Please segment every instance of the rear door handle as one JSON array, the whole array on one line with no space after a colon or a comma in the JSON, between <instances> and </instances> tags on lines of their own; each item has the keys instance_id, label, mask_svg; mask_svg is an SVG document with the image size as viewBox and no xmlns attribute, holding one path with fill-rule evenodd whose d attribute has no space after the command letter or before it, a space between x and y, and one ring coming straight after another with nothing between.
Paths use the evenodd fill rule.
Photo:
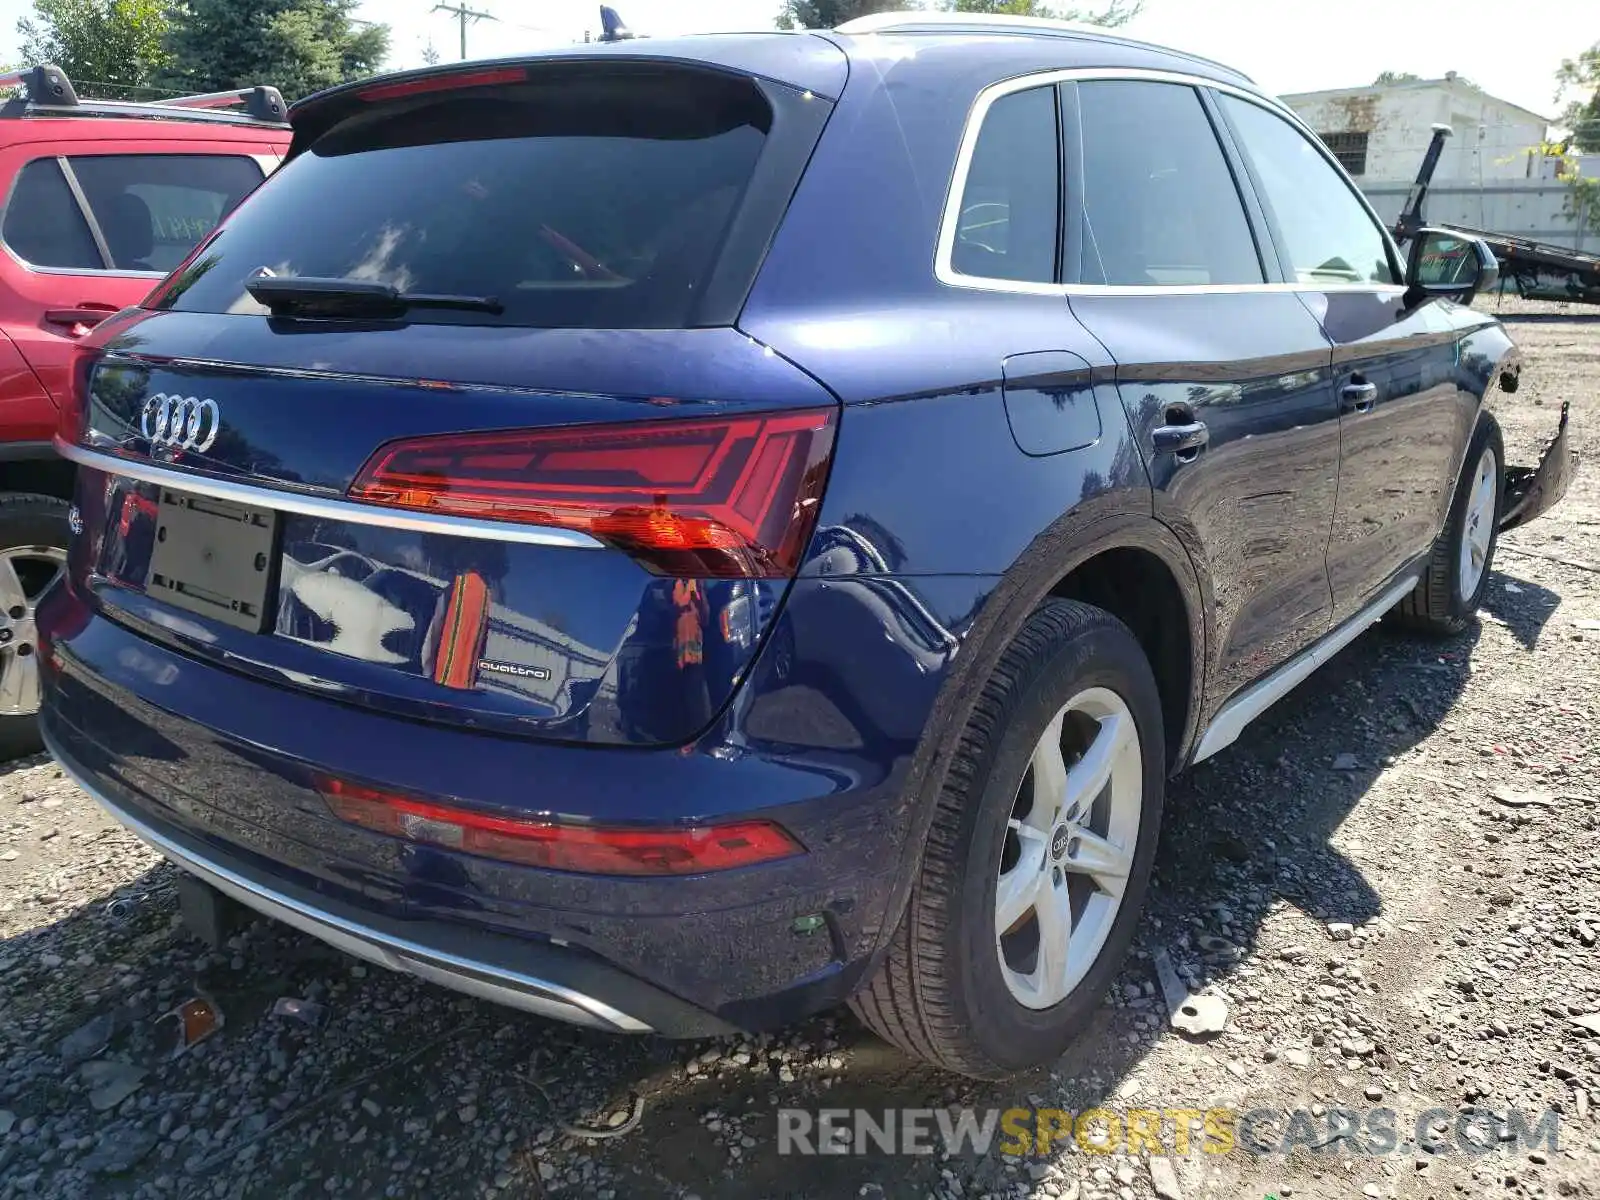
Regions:
<instances>
[{"instance_id":1,"label":"rear door handle","mask_svg":"<svg viewBox=\"0 0 1600 1200\"><path fill-rule=\"evenodd\" d=\"M1371 411L1376 401L1378 389L1376 384L1364 381L1351 381L1341 387L1341 411L1348 413L1365 413Z\"/></svg>"},{"instance_id":2,"label":"rear door handle","mask_svg":"<svg viewBox=\"0 0 1600 1200\"><path fill-rule=\"evenodd\" d=\"M1157 453L1174 453L1182 461L1191 461L1209 441L1209 432L1204 422L1192 421L1187 423L1163 425L1152 430L1152 442Z\"/></svg>"},{"instance_id":3,"label":"rear door handle","mask_svg":"<svg viewBox=\"0 0 1600 1200\"><path fill-rule=\"evenodd\" d=\"M90 304L84 304L74 308L46 310L45 319L50 324L68 327L69 336L81 336L98 324L115 313L116 309L110 306L102 307Z\"/></svg>"}]
</instances>

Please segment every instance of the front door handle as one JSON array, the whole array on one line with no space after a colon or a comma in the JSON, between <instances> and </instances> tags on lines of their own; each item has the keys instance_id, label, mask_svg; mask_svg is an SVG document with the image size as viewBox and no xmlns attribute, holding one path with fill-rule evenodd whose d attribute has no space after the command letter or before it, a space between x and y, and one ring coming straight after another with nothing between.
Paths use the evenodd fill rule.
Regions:
<instances>
[{"instance_id":1,"label":"front door handle","mask_svg":"<svg viewBox=\"0 0 1600 1200\"><path fill-rule=\"evenodd\" d=\"M1365 413L1371 411L1376 401L1378 390L1377 385L1370 382L1352 380L1341 387L1341 411L1348 413Z\"/></svg>"},{"instance_id":2,"label":"front door handle","mask_svg":"<svg viewBox=\"0 0 1600 1200\"><path fill-rule=\"evenodd\" d=\"M1157 453L1173 453L1183 462L1192 461L1209 442L1209 432L1204 422L1196 420L1187 423L1163 425L1152 430L1152 442Z\"/></svg>"}]
</instances>

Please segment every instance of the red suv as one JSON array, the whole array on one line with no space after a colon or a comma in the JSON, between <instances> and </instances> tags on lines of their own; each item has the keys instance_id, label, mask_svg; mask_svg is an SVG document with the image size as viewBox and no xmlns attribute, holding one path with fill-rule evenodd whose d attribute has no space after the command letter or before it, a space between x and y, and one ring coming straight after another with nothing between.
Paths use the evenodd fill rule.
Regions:
<instances>
[{"instance_id":1,"label":"red suv","mask_svg":"<svg viewBox=\"0 0 1600 1200\"><path fill-rule=\"evenodd\" d=\"M0 76L0 86L26 91L0 106L0 328L0 761L40 748L33 718L39 704L33 626L33 605L61 568L68 537L73 466L54 455L50 441L69 382L76 341L109 314L136 304L248 193L279 165L291 141L284 102L275 88L263 87L143 104L81 100L61 69L48 65Z\"/></svg>"}]
</instances>

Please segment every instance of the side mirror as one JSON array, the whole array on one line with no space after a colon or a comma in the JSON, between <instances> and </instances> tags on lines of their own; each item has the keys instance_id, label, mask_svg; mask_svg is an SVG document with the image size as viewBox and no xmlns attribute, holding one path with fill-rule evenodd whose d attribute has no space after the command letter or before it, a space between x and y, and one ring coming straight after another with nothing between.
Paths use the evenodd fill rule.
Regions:
<instances>
[{"instance_id":1,"label":"side mirror","mask_svg":"<svg viewBox=\"0 0 1600 1200\"><path fill-rule=\"evenodd\" d=\"M1443 297L1466 305L1478 292L1490 290L1499 280L1498 262L1489 246L1481 240L1449 229L1426 228L1418 231L1411 240L1406 277L1408 303L1416 304L1429 297Z\"/></svg>"}]
</instances>

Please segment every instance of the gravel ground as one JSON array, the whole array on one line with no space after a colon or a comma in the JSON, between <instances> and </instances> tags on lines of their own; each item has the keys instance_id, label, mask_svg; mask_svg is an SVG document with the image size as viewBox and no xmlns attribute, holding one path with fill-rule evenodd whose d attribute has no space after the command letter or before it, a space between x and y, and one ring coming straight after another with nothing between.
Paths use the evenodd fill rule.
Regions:
<instances>
[{"instance_id":1,"label":"gravel ground","mask_svg":"<svg viewBox=\"0 0 1600 1200\"><path fill-rule=\"evenodd\" d=\"M1090 1036L1052 1070L998 1086L957 1080L898 1058L841 1013L749 1040L681 1044L603 1037L525 1017L350 961L293 932L258 921L213 955L178 929L173 870L119 829L44 759L0 771L0 1196L823 1196L1189 1197L1600 1196L1600 1038L1570 1018L1600 1012L1600 794L1593 735L1600 678L1600 475L1589 467L1557 511L1503 542L1481 623L1453 643L1429 643L1382 630L1367 634L1224 753L1172 787L1152 901L1136 951ZM777 1153L777 1108L1025 1107L1303 1110L1320 1130L1331 1111L1392 1108L1402 1141L1431 1108L1452 1132L1443 1153L1360 1154L1364 1142L1303 1136L1291 1154L1209 1153L1199 1136L1179 1155L1169 1126L1162 1158L1095 1154L1068 1141L1047 1154L790 1157ZM1591 464L1600 452L1600 314L1509 301L1501 307L1529 358L1521 391L1497 400L1512 461L1526 461L1570 398L1576 444ZM1169 1029L1151 960L1163 948L1192 989L1227 1004L1227 1028L1205 1040ZM225 1026L176 1058L163 1051L157 1017L200 990L220 1003ZM1455 1121L1474 1109L1558 1115L1558 1148L1502 1140L1492 1124ZM271 1014L283 995L323 1005L322 1027ZM605 1140L570 1135L570 1124L624 1129ZM1288 1119L1257 1122L1257 1140L1296 1128Z\"/></svg>"}]
</instances>

